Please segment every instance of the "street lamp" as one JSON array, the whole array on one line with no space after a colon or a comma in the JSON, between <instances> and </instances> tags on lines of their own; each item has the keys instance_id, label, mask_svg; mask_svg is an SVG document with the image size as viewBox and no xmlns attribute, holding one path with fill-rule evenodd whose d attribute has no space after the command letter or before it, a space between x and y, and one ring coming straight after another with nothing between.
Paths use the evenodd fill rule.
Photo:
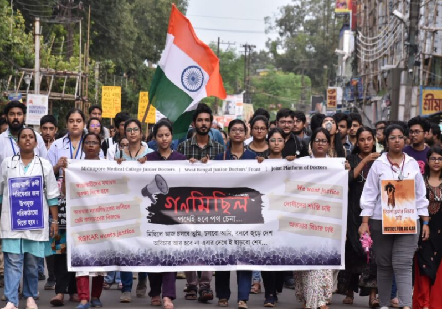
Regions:
<instances>
[{"instance_id":1,"label":"street lamp","mask_svg":"<svg viewBox=\"0 0 444 309\"><path fill-rule=\"evenodd\" d=\"M27 74L24 78L25 83L29 86L31 82L32 78L28 75Z\"/></svg>"}]
</instances>

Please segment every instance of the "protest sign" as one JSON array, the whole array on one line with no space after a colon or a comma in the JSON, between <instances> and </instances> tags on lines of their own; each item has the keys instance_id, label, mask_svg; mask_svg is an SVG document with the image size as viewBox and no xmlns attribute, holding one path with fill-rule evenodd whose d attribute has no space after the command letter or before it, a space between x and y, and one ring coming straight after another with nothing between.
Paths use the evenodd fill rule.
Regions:
<instances>
[{"instance_id":1,"label":"protest sign","mask_svg":"<svg viewBox=\"0 0 444 309\"><path fill-rule=\"evenodd\" d=\"M406 179L404 180L381 180L381 200L383 216L382 218L383 234L417 234L417 215L415 193L415 183L414 179Z\"/></svg>"},{"instance_id":2,"label":"protest sign","mask_svg":"<svg viewBox=\"0 0 444 309\"><path fill-rule=\"evenodd\" d=\"M102 86L102 111L103 109L102 116L104 118L114 118L117 113L121 112L121 87L119 86Z\"/></svg>"},{"instance_id":3,"label":"protest sign","mask_svg":"<svg viewBox=\"0 0 444 309\"><path fill-rule=\"evenodd\" d=\"M44 228L43 197L42 182L42 176L32 176L30 177L17 177L8 179L11 220L11 230L36 230Z\"/></svg>"},{"instance_id":4,"label":"protest sign","mask_svg":"<svg viewBox=\"0 0 444 309\"><path fill-rule=\"evenodd\" d=\"M344 269L344 259L347 206L348 174L344 167L344 159L333 158L329 159L299 159L292 162L284 160L266 160L260 164L253 160L229 161L211 161L207 164L192 164L186 161L124 162L120 165L113 161L71 160L66 170L68 265L70 271L107 271L116 270L140 272L152 272L202 270L293 270L316 269Z\"/></svg>"},{"instance_id":5,"label":"protest sign","mask_svg":"<svg viewBox=\"0 0 444 309\"><path fill-rule=\"evenodd\" d=\"M44 95L28 94L27 97L27 105L26 124L31 125L40 125L40 119L44 116L48 114L48 96Z\"/></svg>"}]
</instances>

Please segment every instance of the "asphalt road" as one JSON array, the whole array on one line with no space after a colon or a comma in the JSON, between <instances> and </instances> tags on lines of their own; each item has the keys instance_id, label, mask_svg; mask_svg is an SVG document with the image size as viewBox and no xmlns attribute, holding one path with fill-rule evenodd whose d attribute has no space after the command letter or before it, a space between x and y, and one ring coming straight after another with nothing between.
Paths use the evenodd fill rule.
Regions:
<instances>
[{"instance_id":1,"label":"asphalt road","mask_svg":"<svg viewBox=\"0 0 444 309\"><path fill-rule=\"evenodd\" d=\"M134 280L132 295L132 303L128 304L123 304L119 303L120 291L116 289L116 285L113 285L112 289L103 291L101 298L103 304L103 308L115 309L116 308L145 308L150 307L150 299L148 296L144 298L137 298L135 292L135 288L137 284L137 279ZM185 300L183 290L186 283L186 279L179 279L176 281L177 293L177 298L174 302L175 308L192 309L218 308L216 298L206 304L200 303L196 301ZM329 307L333 309L345 308L349 309L368 308L368 297L360 297L355 293L354 305L343 305L342 302L344 296L335 294L333 296L332 303ZM294 294L294 290L284 288L283 293L278 296L279 300L275 308L285 308L298 309L302 308L302 303L297 302ZM43 287L46 281L39 281L40 298L37 302L40 309L53 308L49 303L50 299L55 295L53 290L44 290ZM262 286L262 294L250 294L250 299L248 303L248 308L263 308L264 295ZM237 308L237 292L236 276L233 272L231 276L231 286L232 294L229 303L229 308ZM65 306L60 308L75 308L78 303L69 302L65 296ZM18 308L25 308L26 304L26 300L21 300ZM214 276L213 278L212 287L214 292ZM5 306L7 302L2 302L1 307ZM3 287L0 290L3 296Z\"/></svg>"}]
</instances>

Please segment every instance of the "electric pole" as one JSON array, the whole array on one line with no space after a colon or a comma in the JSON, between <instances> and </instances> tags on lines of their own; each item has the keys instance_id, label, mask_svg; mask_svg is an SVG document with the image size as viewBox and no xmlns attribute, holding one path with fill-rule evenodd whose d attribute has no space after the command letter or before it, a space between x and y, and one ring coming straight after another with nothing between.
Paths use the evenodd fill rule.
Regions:
<instances>
[{"instance_id":1,"label":"electric pole","mask_svg":"<svg viewBox=\"0 0 444 309\"><path fill-rule=\"evenodd\" d=\"M220 37L218 37L217 46L217 56L219 60L219 71L221 66L220 55L220 45L228 45L228 47L233 44L235 44L235 42L226 42L220 41ZM213 112L216 113L217 113L218 105L218 98L216 97L214 98L213 107Z\"/></svg>"},{"instance_id":2,"label":"electric pole","mask_svg":"<svg viewBox=\"0 0 444 309\"><path fill-rule=\"evenodd\" d=\"M35 87L34 92L35 94L39 94L40 86L40 22L39 17L35 17L34 30L35 51L35 61L34 72L35 70L34 87Z\"/></svg>"},{"instance_id":3,"label":"electric pole","mask_svg":"<svg viewBox=\"0 0 444 309\"><path fill-rule=\"evenodd\" d=\"M244 56L245 60L244 65L244 87L245 91L244 98L244 103L251 103L251 101L249 93L249 80L250 62L250 56L252 49L257 47L255 45L251 45L246 43L247 44L242 45L243 48L244 46ZM247 56L247 49L248 51L248 59Z\"/></svg>"}]
</instances>

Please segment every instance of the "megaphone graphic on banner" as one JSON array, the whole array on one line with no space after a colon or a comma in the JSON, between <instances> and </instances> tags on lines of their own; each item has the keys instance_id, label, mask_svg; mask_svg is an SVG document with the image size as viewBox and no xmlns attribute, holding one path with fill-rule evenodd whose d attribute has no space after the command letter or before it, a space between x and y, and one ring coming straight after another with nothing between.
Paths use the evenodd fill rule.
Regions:
<instances>
[{"instance_id":1,"label":"megaphone graphic on banner","mask_svg":"<svg viewBox=\"0 0 444 309\"><path fill-rule=\"evenodd\" d=\"M142 196L150 198L152 204L156 204L156 200L155 195L160 193L163 194L167 194L169 190L168 184L162 176L157 174L152 181L143 188L142 188L141 192Z\"/></svg>"}]
</instances>

